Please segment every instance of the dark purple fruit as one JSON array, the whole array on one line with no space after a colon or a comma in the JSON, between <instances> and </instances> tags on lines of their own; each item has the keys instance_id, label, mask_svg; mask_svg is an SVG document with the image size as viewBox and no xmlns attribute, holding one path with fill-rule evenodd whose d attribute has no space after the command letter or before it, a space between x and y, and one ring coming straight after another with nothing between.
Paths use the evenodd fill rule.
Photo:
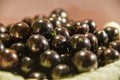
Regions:
<instances>
[{"instance_id":1,"label":"dark purple fruit","mask_svg":"<svg viewBox=\"0 0 120 80\"><path fill-rule=\"evenodd\" d=\"M25 47L24 43L20 42L15 42L17 43L13 43L10 48L16 50L17 53L19 58L23 57L23 56L27 55L25 51Z\"/></svg>"},{"instance_id":2,"label":"dark purple fruit","mask_svg":"<svg viewBox=\"0 0 120 80\"><path fill-rule=\"evenodd\" d=\"M58 36L58 34L61 35L65 36L67 38L71 37L70 36L68 30L64 27L57 27L55 28L55 32Z\"/></svg>"},{"instance_id":3,"label":"dark purple fruit","mask_svg":"<svg viewBox=\"0 0 120 80\"><path fill-rule=\"evenodd\" d=\"M32 33L37 34L38 34L45 36L48 40L50 38L53 31L53 27L54 28L52 24L48 19L44 18L41 18L37 20L32 24L32 29L33 29Z\"/></svg>"},{"instance_id":4,"label":"dark purple fruit","mask_svg":"<svg viewBox=\"0 0 120 80\"><path fill-rule=\"evenodd\" d=\"M88 50L81 50L77 52L76 52L72 60L73 64L76 66L79 71L80 72L84 72L93 70L97 68L97 58L95 54Z\"/></svg>"},{"instance_id":5,"label":"dark purple fruit","mask_svg":"<svg viewBox=\"0 0 120 80\"><path fill-rule=\"evenodd\" d=\"M104 59L103 53L105 49L106 51L106 46L99 46L95 52L99 62L100 59L100 61Z\"/></svg>"},{"instance_id":6,"label":"dark purple fruit","mask_svg":"<svg viewBox=\"0 0 120 80\"><path fill-rule=\"evenodd\" d=\"M11 27L15 24L10 24L6 26L8 32L9 34L10 27Z\"/></svg>"},{"instance_id":7,"label":"dark purple fruit","mask_svg":"<svg viewBox=\"0 0 120 80\"><path fill-rule=\"evenodd\" d=\"M100 30L95 33L97 34L95 34L98 40L98 45L107 45L109 40L108 35L104 30Z\"/></svg>"},{"instance_id":8,"label":"dark purple fruit","mask_svg":"<svg viewBox=\"0 0 120 80\"><path fill-rule=\"evenodd\" d=\"M60 56L59 55L56 51L52 50L48 50L44 51L44 52L40 54L40 65L46 68L51 68L55 66L60 63L61 59L60 61Z\"/></svg>"},{"instance_id":9,"label":"dark purple fruit","mask_svg":"<svg viewBox=\"0 0 120 80\"><path fill-rule=\"evenodd\" d=\"M74 23L71 30L73 31L71 31L73 36L73 34L77 34L77 33L80 28L81 22L80 21L76 21L78 22Z\"/></svg>"},{"instance_id":10,"label":"dark purple fruit","mask_svg":"<svg viewBox=\"0 0 120 80\"><path fill-rule=\"evenodd\" d=\"M91 46L91 50L94 51L98 46L98 41L97 37L93 34L92 33L88 33L84 35L90 40Z\"/></svg>"},{"instance_id":11,"label":"dark purple fruit","mask_svg":"<svg viewBox=\"0 0 120 80\"><path fill-rule=\"evenodd\" d=\"M0 39L6 47L8 47L12 44L10 35L6 33L0 33Z\"/></svg>"},{"instance_id":12,"label":"dark purple fruit","mask_svg":"<svg viewBox=\"0 0 120 80\"><path fill-rule=\"evenodd\" d=\"M96 24L93 20L87 19L83 21L84 23L88 24L89 28L89 32L92 33L95 31L96 31Z\"/></svg>"},{"instance_id":13,"label":"dark purple fruit","mask_svg":"<svg viewBox=\"0 0 120 80\"><path fill-rule=\"evenodd\" d=\"M10 34L11 38L12 37L13 42L20 41L26 41L26 39L30 36L31 30L31 29L26 23L22 22L19 22L15 24L11 27L10 28L10 32L9 30Z\"/></svg>"},{"instance_id":14,"label":"dark purple fruit","mask_svg":"<svg viewBox=\"0 0 120 80\"><path fill-rule=\"evenodd\" d=\"M62 54L62 53L66 53L67 49L67 38L61 35L56 35L58 36L55 36L52 40L51 44L52 48L53 49L59 53Z\"/></svg>"},{"instance_id":15,"label":"dark purple fruit","mask_svg":"<svg viewBox=\"0 0 120 80\"><path fill-rule=\"evenodd\" d=\"M0 43L0 54L5 48L5 46L1 40Z\"/></svg>"},{"instance_id":16,"label":"dark purple fruit","mask_svg":"<svg viewBox=\"0 0 120 80\"><path fill-rule=\"evenodd\" d=\"M45 37L38 34L33 34L35 35L31 35L28 39L26 43L26 44L28 51L29 53L29 51L34 54L36 53L39 54L44 51L48 49L49 49L49 44L46 38Z\"/></svg>"},{"instance_id":17,"label":"dark purple fruit","mask_svg":"<svg viewBox=\"0 0 120 80\"><path fill-rule=\"evenodd\" d=\"M66 18L61 18L61 20L60 20L62 24L62 26L68 22L68 19Z\"/></svg>"},{"instance_id":18,"label":"dark purple fruit","mask_svg":"<svg viewBox=\"0 0 120 80\"><path fill-rule=\"evenodd\" d=\"M34 71L29 73L28 73L26 77L26 79L30 79L31 80L31 79L38 80L48 80L47 76L43 73L42 72Z\"/></svg>"},{"instance_id":19,"label":"dark purple fruit","mask_svg":"<svg viewBox=\"0 0 120 80\"><path fill-rule=\"evenodd\" d=\"M50 17L49 19L52 24L53 24L54 28L59 27L63 26L62 25L61 21L57 20L56 18Z\"/></svg>"},{"instance_id":20,"label":"dark purple fruit","mask_svg":"<svg viewBox=\"0 0 120 80\"><path fill-rule=\"evenodd\" d=\"M107 27L104 29L106 33L107 33L109 38L109 42L114 41L119 39L119 30L113 27Z\"/></svg>"},{"instance_id":21,"label":"dark purple fruit","mask_svg":"<svg viewBox=\"0 0 120 80\"><path fill-rule=\"evenodd\" d=\"M53 18L61 22L62 24L62 26L68 21L67 16L67 12L65 10L58 8L60 9L56 9L52 11L49 17L49 18Z\"/></svg>"},{"instance_id":22,"label":"dark purple fruit","mask_svg":"<svg viewBox=\"0 0 120 80\"><path fill-rule=\"evenodd\" d=\"M61 54L60 57L62 65L63 64L68 64L69 66L70 62L70 54L66 53L65 54Z\"/></svg>"},{"instance_id":23,"label":"dark purple fruit","mask_svg":"<svg viewBox=\"0 0 120 80\"><path fill-rule=\"evenodd\" d=\"M38 14L33 17L33 21L34 21L41 18L46 18L46 16L44 15Z\"/></svg>"},{"instance_id":24,"label":"dark purple fruit","mask_svg":"<svg viewBox=\"0 0 120 80\"><path fill-rule=\"evenodd\" d=\"M11 49L4 49L0 54L0 67L4 69L12 68L16 67L17 64L19 59L18 58L16 51Z\"/></svg>"},{"instance_id":25,"label":"dark purple fruit","mask_svg":"<svg viewBox=\"0 0 120 80\"><path fill-rule=\"evenodd\" d=\"M120 53L116 50L112 48L108 48L104 51L103 55L104 57L104 60L100 62L103 62L105 64L111 63L119 59L120 57Z\"/></svg>"},{"instance_id":26,"label":"dark purple fruit","mask_svg":"<svg viewBox=\"0 0 120 80\"><path fill-rule=\"evenodd\" d=\"M58 8L60 9L56 9L51 12L50 17L60 16L61 17L66 18L67 16L67 12L65 10Z\"/></svg>"},{"instance_id":27,"label":"dark purple fruit","mask_svg":"<svg viewBox=\"0 0 120 80\"><path fill-rule=\"evenodd\" d=\"M57 66L53 68L52 73L52 78L55 79L60 79L67 78L72 76L71 70L69 66L65 64L61 64L57 65Z\"/></svg>"},{"instance_id":28,"label":"dark purple fruit","mask_svg":"<svg viewBox=\"0 0 120 80\"><path fill-rule=\"evenodd\" d=\"M88 33L89 31L89 26L85 23L81 23L81 25L77 32L77 33L82 34Z\"/></svg>"},{"instance_id":29,"label":"dark purple fruit","mask_svg":"<svg viewBox=\"0 0 120 80\"><path fill-rule=\"evenodd\" d=\"M35 62L34 59L26 56L27 57L23 57L20 62L20 68L23 72L27 73L35 68L36 64L35 66Z\"/></svg>"},{"instance_id":30,"label":"dark purple fruit","mask_svg":"<svg viewBox=\"0 0 120 80\"><path fill-rule=\"evenodd\" d=\"M23 22L27 24L31 27L32 23L32 19L30 17L26 17L22 19Z\"/></svg>"},{"instance_id":31,"label":"dark purple fruit","mask_svg":"<svg viewBox=\"0 0 120 80\"><path fill-rule=\"evenodd\" d=\"M103 66L105 64L101 62L105 59L104 54L103 56L105 49L106 51L106 46L100 46L96 49L95 53L97 57L98 62L98 66Z\"/></svg>"},{"instance_id":32,"label":"dark purple fruit","mask_svg":"<svg viewBox=\"0 0 120 80\"><path fill-rule=\"evenodd\" d=\"M72 35L69 40L68 43L69 41L69 46L71 51L74 52L81 50L86 49L90 50L91 46L90 40L88 38L81 34L74 34L76 35ZM74 54L73 52L72 54Z\"/></svg>"},{"instance_id":33,"label":"dark purple fruit","mask_svg":"<svg viewBox=\"0 0 120 80\"><path fill-rule=\"evenodd\" d=\"M8 33L8 29L1 23L0 24L0 33Z\"/></svg>"},{"instance_id":34,"label":"dark purple fruit","mask_svg":"<svg viewBox=\"0 0 120 80\"><path fill-rule=\"evenodd\" d=\"M110 42L109 44L109 48L114 48L116 50L120 52L120 41L118 40L116 41Z\"/></svg>"},{"instance_id":35,"label":"dark purple fruit","mask_svg":"<svg viewBox=\"0 0 120 80\"><path fill-rule=\"evenodd\" d=\"M72 28L73 34L85 34L89 32L89 27L86 23L76 22L73 26Z\"/></svg>"},{"instance_id":36,"label":"dark purple fruit","mask_svg":"<svg viewBox=\"0 0 120 80\"><path fill-rule=\"evenodd\" d=\"M72 29L74 22L71 20L68 21L62 26L65 27L68 31L71 36L73 32L72 33Z\"/></svg>"}]
</instances>

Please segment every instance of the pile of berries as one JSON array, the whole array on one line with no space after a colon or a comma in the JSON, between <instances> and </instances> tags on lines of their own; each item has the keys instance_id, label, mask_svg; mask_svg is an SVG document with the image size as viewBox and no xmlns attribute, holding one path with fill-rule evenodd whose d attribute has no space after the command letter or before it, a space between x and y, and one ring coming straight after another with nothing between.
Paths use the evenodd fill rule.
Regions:
<instances>
[{"instance_id":1,"label":"pile of berries","mask_svg":"<svg viewBox=\"0 0 120 80\"><path fill-rule=\"evenodd\" d=\"M89 19L86 19L82 21L74 21L68 18L67 12L65 10L61 9L54 9L48 17L44 16L41 16L37 15L32 18L28 17L26 17L19 22L5 26L1 23L0 24L0 70L3 71L8 71L14 74L23 76L26 79L47 80L67 78L81 73L86 72L97 69L97 68L118 60L120 56L120 49L119 30L113 26L109 26L105 28L100 30L96 30L96 24L93 20Z\"/></svg>"}]
</instances>

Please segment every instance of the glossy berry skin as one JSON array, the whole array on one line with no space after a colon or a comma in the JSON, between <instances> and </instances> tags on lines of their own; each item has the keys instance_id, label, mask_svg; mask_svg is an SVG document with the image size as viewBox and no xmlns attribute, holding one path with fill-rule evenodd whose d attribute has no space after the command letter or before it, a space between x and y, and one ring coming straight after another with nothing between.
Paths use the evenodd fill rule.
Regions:
<instances>
[{"instance_id":1,"label":"glossy berry skin","mask_svg":"<svg viewBox=\"0 0 120 80\"><path fill-rule=\"evenodd\" d=\"M88 33L89 31L89 26L85 23L81 23L80 27L77 32L77 33L82 34Z\"/></svg>"},{"instance_id":2,"label":"glossy berry skin","mask_svg":"<svg viewBox=\"0 0 120 80\"><path fill-rule=\"evenodd\" d=\"M105 59L103 53L104 55L104 51L107 49L106 46L99 46L95 52L96 55L98 60L98 66L103 66L104 64L102 61Z\"/></svg>"},{"instance_id":3,"label":"glossy berry skin","mask_svg":"<svg viewBox=\"0 0 120 80\"><path fill-rule=\"evenodd\" d=\"M31 30L31 29L26 23L22 22L19 22L15 24L11 27L10 28L9 33L10 31L10 35L12 38L13 42L20 41L26 41L26 39L30 36Z\"/></svg>"},{"instance_id":4,"label":"glossy berry skin","mask_svg":"<svg viewBox=\"0 0 120 80\"><path fill-rule=\"evenodd\" d=\"M62 26L68 22L68 18L61 18L60 20L62 24Z\"/></svg>"},{"instance_id":5,"label":"glossy berry skin","mask_svg":"<svg viewBox=\"0 0 120 80\"><path fill-rule=\"evenodd\" d=\"M52 50L48 50L44 51L41 55L40 53L40 65L45 68L49 68L49 69L54 67L55 66L60 63L61 59L60 61L60 56L59 55L56 51Z\"/></svg>"},{"instance_id":6,"label":"glossy berry skin","mask_svg":"<svg viewBox=\"0 0 120 80\"><path fill-rule=\"evenodd\" d=\"M35 60L33 58L29 57L25 56L27 57L23 57L20 62L20 68L23 72L27 73L35 68Z\"/></svg>"},{"instance_id":7,"label":"glossy berry skin","mask_svg":"<svg viewBox=\"0 0 120 80\"><path fill-rule=\"evenodd\" d=\"M32 18L28 17L26 17L22 19L23 22L27 24L31 27L32 23Z\"/></svg>"},{"instance_id":8,"label":"glossy berry skin","mask_svg":"<svg viewBox=\"0 0 120 80\"><path fill-rule=\"evenodd\" d=\"M106 33L107 33L109 38L109 42L114 41L119 39L119 30L113 27L107 27L104 29Z\"/></svg>"},{"instance_id":9,"label":"glossy berry skin","mask_svg":"<svg viewBox=\"0 0 120 80\"><path fill-rule=\"evenodd\" d=\"M90 50L91 46L90 40L88 38L81 34L74 34L76 35L72 35L69 40L68 39L70 49L72 52L73 55L74 53L75 52L81 50L86 49Z\"/></svg>"},{"instance_id":10,"label":"glossy berry skin","mask_svg":"<svg viewBox=\"0 0 120 80\"><path fill-rule=\"evenodd\" d=\"M89 28L89 32L92 33L95 31L96 31L96 24L93 20L89 19L87 19L83 21L84 23L88 24Z\"/></svg>"},{"instance_id":11,"label":"glossy berry skin","mask_svg":"<svg viewBox=\"0 0 120 80\"><path fill-rule=\"evenodd\" d=\"M67 12L65 10L58 8L60 9L56 9L52 11L50 17L60 16L61 17L66 18L67 16Z\"/></svg>"},{"instance_id":12,"label":"glossy berry skin","mask_svg":"<svg viewBox=\"0 0 120 80\"><path fill-rule=\"evenodd\" d=\"M61 21L57 20L56 18L50 17L49 19L52 24L53 24L54 28L59 27L63 26L62 25Z\"/></svg>"},{"instance_id":13,"label":"glossy berry skin","mask_svg":"<svg viewBox=\"0 0 120 80\"><path fill-rule=\"evenodd\" d=\"M64 17L54 14L51 14L53 15L48 18L52 18L56 19L56 20L61 22L62 26L66 23L68 22L68 18Z\"/></svg>"},{"instance_id":14,"label":"glossy berry skin","mask_svg":"<svg viewBox=\"0 0 120 80\"><path fill-rule=\"evenodd\" d=\"M86 23L76 22L73 26L72 28L73 32L73 34L85 34L89 32L89 27Z\"/></svg>"},{"instance_id":15,"label":"glossy berry skin","mask_svg":"<svg viewBox=\"0 0 120 80\"><path fill-rule=\"evenodd\" d=\"M104 50L103 57L104 55L104 60L100 62L103 62L105 64L111 63L119 59L120 57L120 53L116 50L112 48L106 48L108 49Z\"/></svg>"},{"instance_id":16,"label":"glossy berry skin","mask_svg":"<svg viewBox=\"0 0 120 80\"><path fill-rule=\"evenodd\" d=\"M104 30L100 30L95 33L95 34L98 40L98 45L107 45L109 40L108 35Z\"/></svg>"},{"instance_id":17,"label":"glossy berry skin","mask_svg":"<svg viewBox=\"0 0 120 80\"><path fill-rule=\"evenodd\" d=\"M10 48L16 50L17 53L19 58L23 58L22 57L27 55L25 52L25 47L24 43L20 42L15 42L17 43L13 43Z\"/></svg>"},{"instance_id":18,"label":"glossy berry skin","mask_svg":"<svg viewBox=\"0 0 120 80\"><path fill-rule=\"evenodd\" d=\"M57 65L57 66L53 68L52 73L52 78L55 79L60 79L67 78L71 76L72 76L71 70L69 66L65 64L61 64Z\"/></svg>"},{"instance_id":19,"label":"glossy berry skin","mask_svg":"<svg viewBox=\"0 0 120 80\"><path fill-rule=\"evenodd\" d=\"M91 50L94 51L98 46L98 41L97 37L93 34L92 33L88 33L84 35L90 40L91 46Z\"/></svg>"},{"instance_id":20,"label":"glossy berry skin","mask_svg":"<svg viewBox=\"0 0 120 80\"><path fill-rule=\"evenodd\" d=\"M67 21L63 26L64 27L67 29L70 35L71 36L73 32L72 33L72 29L74 22L71 20Z\"/></svg>"},{"instance_id":21,"label":"glossy berry skin","mask_svg":"<svg viewBox=\"0 0 120 80\"><path fill-rule=\"evenodd\" d=\"M8 33L8 29L1 23L0 24L0 33Z\"/></svg>"},{"instance_id":22,"label":"glossy berry skin","mask_svg":"<svg viewBox=\"0 0 120 80\"><path fill-rule=\"evenodd\" d=\"M51 42L52 49L53 49L59 53L62 54L62 53L66 53L67 49L67 38L61 35L59 35L55 36L52 40L52 44Z\"/></svg>"},{"instance_id":23,"label":"glossy berry skin","mask_svg":"<svg viewBox=\"0 0 120 80\"><path fill-rule=\"evenodd\" d=\"M62 26L68 21L67 16L67 12L65 10L58 8L60 9L56 9L52 11L49 17L50 18L54 18L61 22L62 24Z\"/></svg>"},{"instance_id":24,"label":"glossy berry skin","mask_svg":"<svg viewBox=\"0 0 120 80\"><path fill-rule=\"evenodd\" d=\"M51 33L53 32L53 28L54 28L52 24L48 19L44 18L41 18L39 19L34 22L33 21L32 28L33 31L31 32L34 34L40 34L44 36L48 39L51 37Z\"/></svg>"},{"instance_id":25,"label":"glossy berry skin","mask_svg":"<svg viewBox=\"0 0 120 80\"><path fill-rule=\"evenodd\" d=\"M55 28L55 32L58 36L58 34L61 35L65 36L67 38L71 37L70 36L68 30L64 27L57 27Z\"/></svg>"},{"instance_id":26,"label":"glossy berry skin","mask_svg":"<svg viewBox=\"0 0 120 80\"><path fill-rule=\"evenodd\" d=\"M0 67L4 69L8 69L16 67L17 64L19 59L18 58L16 51L11 49L5 49L1 52L0 57Z\"/></svg>"},{"instance_id":27,"label":"glossy berry skin","mask_svg":"<svg viewBox=\"0 0 120 80\"><path fill-rule=\"evenodd\" d=\"M71 64L70 59L70 54L66 53L65 54L61 54L60 56L61 62L61 64L69 64L67 65Z\"/></svg>"},{"instance_id":28,"label":"glossy berry skin","mask_svg":"<svg viewBox=\"0 0 120 80\"><path fill-rule=\"evenodd\" d=\"M73 64L76 66L79 71L79 72L83 72L90 71L97 68L97 58L95 54L88 50L81 50L77 52L76 52L72 60Z\"/></svg>"},{"instance_id":29,"label":"glossy berry skin","mask_svg":"<svg viewBox=\"0 0 120 80\"><path fill-rule=\"evenodd\" d=\"M15 24L8 24L6 27L9 34L10 27L11 27Z\"/></svg>"},{"instance_id":30,"label":"glossy berry skin","mask_svg":"<svg viewBox=\"0 0 120 80\"><path fill-rule=\"evenodd\" d=\"M28 50L29 53L29 50L32 54L33 55L37 54L35 53L39 54L44 51L48 49L49 49L49 44L46 38L45 37L38 34L33 34L35 35L31 35L28 39L26 43L26 46Z\"/></svg>"},{"instance_id":31,"label":"glossy berry skin","mask_svg":"<svg viewBox=\"0 0 120 80\"><path fill-rule=\"evenodd\" d=\"M107 49L106 46L99 46L95 52L99 62L99 60L103 60L104 59L103 54L103 52Z\"/></svg>"},{"instance_id":32,"label":"glossy berry skin","mask_svg":"<svg viewBox=\"0 0 120 80\"><path fill-rule=\"evenodd\" d=\"M82 22L78 21L74 23L72 27L72 32L71 30L73 36L73 34L77 34L77 33L80 27L81 23Z\"/></svg>"},{"instance_id":33,"label":"glossy berry skin","mask_svg":"<svg viewBox=\"0 0 120 80\"><path fill-rule=\"evenodd\" d=\"M28 73L26 77L26 79L30 79L41 80L48 80L46 75L44 73L36 71L35 71Z\"/></svg>"},{"instance_id":34,"label":"glossy berry skin","mask_svg":"<svg viewBox=\"0 0 120 80\"><path fill-rule=\"evenodd\" d=\"M0 43L0 54L5 48L5 46L1 40Z\"/></svg>"},{"instance_id":35,"label":"glossy berry skin","mask_svg":"<svg viewBox=\"0 0 120 80\"><path fill-rule=\"evenodd\" d=\"M10 35L7 33L0 33L0 39L6 47L9 47L12 43Z\"/></svg>"},{"instance_id":36,"label":"glossy berry skin","mask_svg":"<svg viewBox=\"0 0 120 80\"><path fill-rule=\"evenodd\" d=\"M46 16L41 14L35 14L37 15L33 16L33 21L34 21L41 18L46 18Z\"/></svg>"},{"instance_id":37,"label":"glossy berry skin","mask_svg":"<svg viewBox=\"0 0 120 80\"><path fill-rule=\"evenodd\" d=\"M116 50L120 52L120 41L118 40L116 41L110 42L109 44L109 48L114 48Z\"/></svg>"}]
</instances>

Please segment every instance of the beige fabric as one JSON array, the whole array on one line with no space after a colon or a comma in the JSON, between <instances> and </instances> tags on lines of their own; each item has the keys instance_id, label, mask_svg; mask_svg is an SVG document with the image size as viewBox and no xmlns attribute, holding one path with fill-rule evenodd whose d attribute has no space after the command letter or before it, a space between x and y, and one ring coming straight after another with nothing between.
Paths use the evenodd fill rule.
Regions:
<instances>
[{"instance_id":1,"label":"beige fabric","mask_svg":"<svg viewBox=\"0 0 120 80\"><path fill-rule=\"evenodd\" d=\"M66 79L63 80L120 80L120 60L118 61L117 61L104 67L98 69L98 70L91 72L81 74L72 78Z\"/></svg>"},{"instance_id":2,"label":"beige fabric","mask_svg":"<svg viewBox=\"0 0 120 80\"><path fill-rule=\"evenodd\" d=\"M20 76L14 75L8 72L6 72L0 71L0 80L23 80L25 79Z\"/></svg>"}]
</instances>

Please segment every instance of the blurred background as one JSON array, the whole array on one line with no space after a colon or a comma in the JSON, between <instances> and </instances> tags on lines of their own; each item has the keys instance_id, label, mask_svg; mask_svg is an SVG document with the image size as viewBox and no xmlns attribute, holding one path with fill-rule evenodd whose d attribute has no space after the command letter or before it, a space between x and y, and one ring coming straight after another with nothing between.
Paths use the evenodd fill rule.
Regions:
<instances>
[{"instance_id":1,"label":"blurred background","mask_svg":"<svg viewBox=\"0 0 120 80\"><path fill-rule=\"evenodd\" d=\"M107 22L111 21L115 21L120 23L120 0L0 0L0 22L1 22L6 25L12 23L18 22L19 21L23 18L27 16L31 16L31 17L37 14L39 14L49 16L50 12L55 9L57 8L61 8L65 9L68 13L69 18L78 21L82 21L84 19L92 19L96 22L98 27L103 27L101 26Z\"/></svg>"}]
</instances>

